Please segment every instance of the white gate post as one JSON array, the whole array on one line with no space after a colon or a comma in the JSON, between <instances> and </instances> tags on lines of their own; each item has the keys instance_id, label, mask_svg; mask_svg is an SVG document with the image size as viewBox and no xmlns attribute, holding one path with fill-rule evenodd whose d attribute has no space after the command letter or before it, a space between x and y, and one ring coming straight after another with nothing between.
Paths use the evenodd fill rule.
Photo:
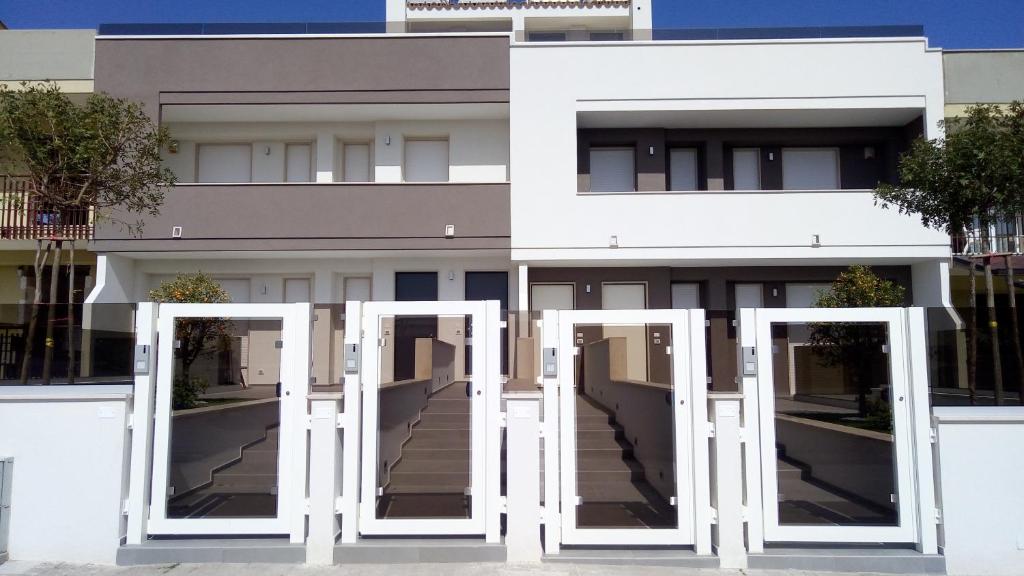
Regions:
<instances>
[{"instance_id":1,"label":"white gate post","mask_svg":"<svg viewBox=\"0 0 1024 576\"><path fill-rule=\"evenodd\" d=\"M744 542L743 509L743 470L741 452L740 413L742 393L709 393L709 408L714 426L714 436L712 440L712 504L717 512L717 521L713 536L713 543L723 569L743 569L747 567L747 557Z\"/></svg>"},{"instance_id":2,"label":"white gate post","mask_svg":"<svg viewBox=\"0 0 1024 576\"><path fill-rule=\"evenodd\" d=\"M358 536L359 482L360 478L361 442L361 361L363 354L361 349L362 333L362 307L359 301L348 301L345 306L344 359L344 412L341 418L343 432L342 471L342 489L340 503L341 519L341 543L349 544L356 543ZM355 366L348 365L350 360L355 362ZM354 354L348 350L354 346ZM369 344L376 346L376 342Z\"/></svg>"},{"instance_id":3,"label":"white gate post","mask_svg":"<svg viewBox=\"0 0 1024 576\"><path fill-rule=\"evenodd\" d=\"M542 554L541 539L539 530L542 513L540 501L540 408L542 393L535 390L507 391L503 396L506 401L507 429L506 445L507 463L507 494L506 499L507 517L506 548L508 562L540 562Z\"/></svg>"},{"instance_id":4,"label":"white gate post","mask_svg":"<svg viewBox=\"0 0 1024 576\"><path fill-rule=\"evenodd\" d=\"M485 436L485 499L485 542L498 544L501 540L501 399L500 392L502 388L501 367L501 324L506 321L501 317L500 301L487 301L485 305L484 326L484 341L486 345L486 360L484 369L474 367L474 378L480 378L485 392L486 427Z\"/></svg>"},{"instance_id":5,"label":"white gate post","mask_svg":"<svg viewBox=\"0 0 1024 576\"><path fill-rule=\"evenodd\" d=\"M745 475L746 495L745 508L747 544L747 552L754 554L764 553L764 543L761 472L760 419L758 381L758 374L745 374L743 358L744 348L756 349L756 309L746 308L740 310L738 314L739 324L737 328L737 358L739 390L742 394L742 441L745 445ZM771 354L770 343L766 343L769 347L767 353Z\"/></svg>"},{"instance_id":6,"label":"white gate post","mask_svg":"<svg viewBox=\"0 0 1024 576\"><path fill-rule=\"evenodd\" d=\"M936 493L933 463L933 446L931 440L932 423L929 400L927 332L924 309L920 307L907 308L907 328L906 333L908 353L908 396L910 404L912 440L915 465L914 472L918 502L917 510L918 535L917 550L923 554L938 554Z\"/></svg>"},{"instance_id":7,"label":"white gate post","mask_svg":"<svg viewBox=\"0 0 1024 576\"><path fill-rule=\"evenodd\" d=\"M133 361L134 389L131 419L131 446L128 494L126 544L142 544L147 538L148 501L151 482L152 456L150 450L153 436L156 377L156 342L158 306L151 302L138 303L135 320L136 349Z\"/></svg>"},{"instance_id":8,"label":"white gate post","mask_svg":"<svg viewBox=\"0 0 1024 576\"><path fill-rule=\"evenodd\" d=\"M547 377L543 365L544 357L542 361L541 382L543 386L543 426L544 448L544 513L543 520L545 528L544 553L552 555L559 554L561 541L560 488L561 477L560 464L559 393L559 380L557 376ZM555 350L555 359L559 358L558 347L558 311L545 310L542 317L541 344L542 356L549 348ZM571 366L556 367L563 370L573 370Z\"/></svg>"},{"instance_id":9,"label":"white gate post","mask_svg":"<svg viewBox=\"0 0 1024 576\"><path fill-rule=\"evenodd\" d=\"M331 565L334 561L334 547L339 528L336 511L340 476L339 471L341 444L338 432L339 424L339 404L342 398L341 393L311 393L310 397L311 405L310 432L309 493L309 521L306 554L306 564Z\"/></svg>"}]
</instances>

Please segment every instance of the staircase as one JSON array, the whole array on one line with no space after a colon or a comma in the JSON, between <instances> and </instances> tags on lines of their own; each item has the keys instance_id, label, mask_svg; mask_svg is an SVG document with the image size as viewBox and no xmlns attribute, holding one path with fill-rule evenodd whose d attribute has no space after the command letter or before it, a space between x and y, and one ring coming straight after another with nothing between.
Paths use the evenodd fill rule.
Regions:
<instances>
[{"instance_id":1,"label":"staircase","mask_svg":"<svg viewBox=\"0 0 1024 576\"><path fill-rule=\"evenodd\" d=\"M277 502L279 435L279 426L267 428L265 437L242 447L240 458L214 470L209 483L174 498L168 504L169 516L178 518L223 517L241 516L248 517L276 517Z\"/></svg>"},{"instance_id":2,"label":"staircase","mask_svg":"<svg viewBox=\"0 0 1024 576\"><path fill-rule=\"evenodd\" d=\"M430 395L418 423L412 427L410 439L403 445L401 458L391 467L389 479L378 505L378 517L393 518L469 517L469 499L464 492L471 483L471 410L465 382L456 382Z\"/></svg>"},{"instance_id":3,"label":"staircase","mask_svg":"<svg viewBox=\"0 0 1024 576\"><path fill-rule=\"evenodd\" d=\"M615 423L613 414L585 395L577 395L576 400L576 427L577 487L582 503L577 509L577 523L580 528L596 528L637 527L660 528L675 527L677 523L675 507L669 504L646 480L643 466L633 457L633 447L625 438L622 428Z\"/></svg>"}]
</instances>

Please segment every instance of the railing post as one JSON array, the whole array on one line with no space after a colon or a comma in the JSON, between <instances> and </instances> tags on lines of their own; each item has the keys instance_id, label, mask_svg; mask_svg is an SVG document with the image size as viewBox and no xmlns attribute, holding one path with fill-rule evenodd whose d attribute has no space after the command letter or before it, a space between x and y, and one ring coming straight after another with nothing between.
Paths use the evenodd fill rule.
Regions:
<instances>
[{"instance_id":1,"label":"railing post","mask_svg":"<svg viewBox=\"0 0 1024 576\"><path fill-rule=\"evenodd\" d=\"M712 460L712 506L717 510L717 522L713 531L713 542L722 569L743 569L747 567L747 558L744 539L743 496L743 472L740 429L740 413L742 393L709 393L709 409L715 432L713 437L711 454Z\"/></svg>"},{"instance_id":2,"label":"railing post","mask_svg":"<svg viewBox=\"0 0 1024 576\"><path fill-rule=\"evenodd\" d=\"M142 544L147 539L147 521L149 514L149 507L152 466L151 446L153 439L157 355L155 347L157 328L158 304L146 302L138 305L135 324L136 345L134 363L134 388L131 417L131 446L127 504L126 543L132 545Z\"/></svg>"},{"instance_id":3,"label":"railing post","mask_svg":"<svg viewBox=\"0 0 1024 576\"><path fill-rule=\"evenodd\" d=\"M313 393L309 396L311 403L309 481L309 520L306 559L307 564L330 565L334 563L334 547L339 528L336 509L340 482L339 468L341 452L341 443L338 432L339 410L342 393Z\"/></svg>"},{"instance_id":4,"label":"railing post","mask_svg":"<svg viewBox=\"0 0 1024 576\"><path fill-rule=\"evenodd\" d=\"M505 391L507 426L506 439L507 461L507 492L506 503L507 515L506 548L508 562L540 562L542 554L540 528L542 513L540 502L540 409L542 393L535 390Z\"/></svg>"}]
</instances>

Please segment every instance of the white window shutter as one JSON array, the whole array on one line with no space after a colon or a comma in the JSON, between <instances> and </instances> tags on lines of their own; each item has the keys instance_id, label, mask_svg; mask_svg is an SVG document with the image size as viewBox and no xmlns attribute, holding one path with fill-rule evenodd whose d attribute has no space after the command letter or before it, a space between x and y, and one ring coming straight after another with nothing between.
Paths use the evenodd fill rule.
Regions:
<instances>
[{"instance_id":1,"label":"white window shutter","mask_svg":"<svg viewBox=\"0 0 1024 576\"><path fill-rule=\"evenodd\" d=\"M633 148L591 148L590 153L590 192L626 192L635 191L635 152Z\"/></svg>"}]
</instances>

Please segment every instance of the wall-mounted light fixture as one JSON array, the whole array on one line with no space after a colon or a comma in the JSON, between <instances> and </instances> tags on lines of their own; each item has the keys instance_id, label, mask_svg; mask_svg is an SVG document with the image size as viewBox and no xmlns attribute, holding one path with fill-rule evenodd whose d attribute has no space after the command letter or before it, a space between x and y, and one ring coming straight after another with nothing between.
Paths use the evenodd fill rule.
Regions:
<instances>
[{"instance_id":1,"label":"wall-mounted light fixture","mask_svg":"<svg viewBox=\"0 0 1024 576\"><path fill-rule=\"evenodd\" d=\"M455 224L446 224L445 227L444 234L446 238L454 238L455 234Z\"/></svg>"},{"instance_id":2,"label":"wall-mounted light fixture","mask_svg":"<svg viewBox=\"0 0 1024 576\"><path fill-rule=\"evenodd\" d=\"M815 248L819 248L821 245L820 239L820 235L816 234L815 233L812 237L811 247Z\"/></svg>"},{"instance_id":3,"label":"wall-mounted light fixture","mask_svg":"<svg viewBox=\"0 0 1024 576\"><path fill-rule=\"evenodd\" d=\"M171 238L180 239L182 236L182 226L172 226Z\"/></svg>"},{"instance_id":4,"label":"wall-mounted light fixture","mask_svg":"<svg viewBox=\"0 0 1024 576\"><path fill-rule=\"evenodd\" d=\"M770 161L774 161L775 159L774 152L769 152L768 155L768 160Z\"/></svg>"},{"instance_id":5,"label":"wall-mounted light fixture","mask_svg":"<svg viewBox=\"0 0 1024 576\"><path fill-rule=\"evenodd\" d=\"M868 146L864 148L864 159L874 159L876 155L876 151L874 147Z\"/></svg>"},{"instance_id":6,"label":"wall-mounted light fixture","mask_svg":"<svg viewBox=\"0 0 1024 576\"><path fill-rule=\"evenodd\" d=\"M450 270L448 273L448 280L450 281L454 281L456 277L456 275L454 271Z\"/></svg>"},{"instance_id":7,"label":"wall-mounted light fixture","mask_svg":"<svg viewBox=\"0 0 1024 576\"><path fill-rule=\"evenodd\" d=\"M654 156L655 154L655 148L654 146L650 146L649 149L649 154L650 156Z\"/></svg>"},{"instance_id":8,"label":"wall-mounted light fixture","mask_svg":"<svg viewBox=\"0 0 1024 576\"><path fill-rule=\"evenodd\" d=\"M265 146L264 155L268 155L267 156L271 155L271 147L269 146Z\"/></svg>"},{"instance_id":9,"label":"wall-mounted light fixture","mask_svg":"<svg viewBox=\"0 0 1024 576\"><path fill-rule=\"evenodd\" d=\"M384 142L386 146L390 146L391 142L391 140L390 135L386 135L384 138Z\"/></svg>"},{"instance_id":10,"label":"wall-mounted light fixture","mask_svg":"<svg viewBox=\"0 0 1024 576\"><path fill-rule=\"evenodd\" d=\"M612 248L617 248L619 247L618 236L616 235L611 235L610 238L609 243L609 247Z\"/></svg>"},{"instance_id":11,"label":"wall-mounted light fixture","mask_svg":"<svg viewBox=\"0 0 1024 576\"><path fill-rule=\"evenodd\" d=\"M179 149L179 142L176 140L171 140L168 144L168 150L170 154L177 154Z\"/></svg>"}]
</instances>

